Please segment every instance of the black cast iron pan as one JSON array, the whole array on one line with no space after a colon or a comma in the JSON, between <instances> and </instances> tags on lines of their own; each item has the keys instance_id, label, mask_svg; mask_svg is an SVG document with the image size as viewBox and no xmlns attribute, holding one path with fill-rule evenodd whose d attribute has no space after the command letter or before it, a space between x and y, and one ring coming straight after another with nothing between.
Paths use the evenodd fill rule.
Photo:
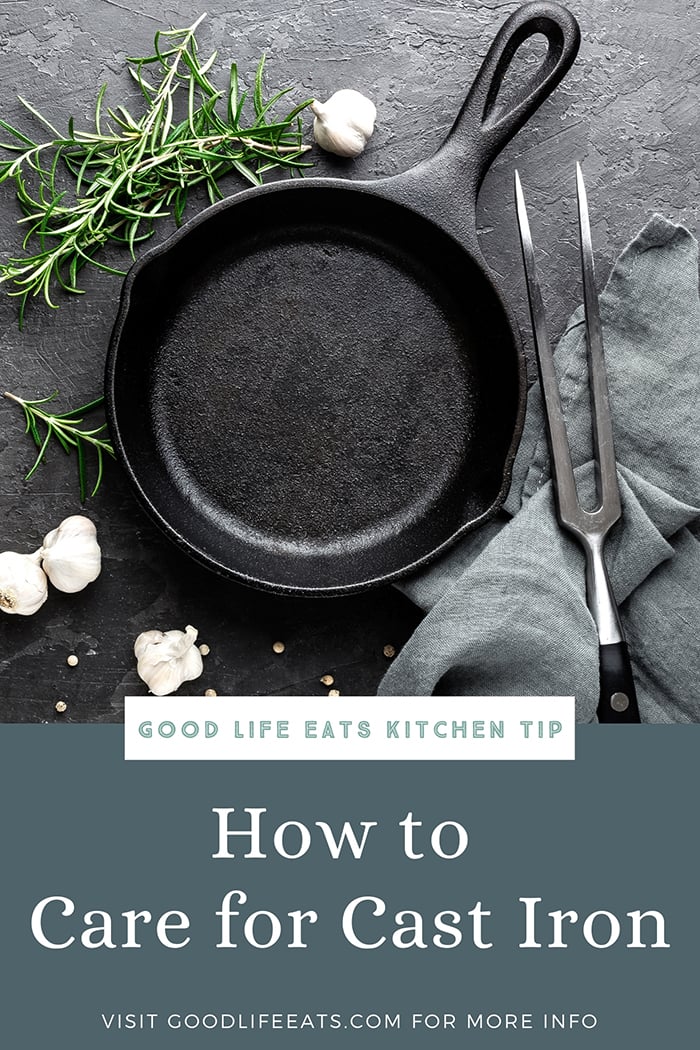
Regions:
<instances>
[{"instance_id":1,"label":"black cast iron pan","mask_svg":"<svg viewBox=\"0 0 700 1050\"><path fill-rule=\"evenodd\" d=\"M554 3L531 3L517 10L499 30L449 136L435 156L399 176L368 182L316 177L244 191L211 207L137 262L126 278L107 365L106 391L110 428L116 450L143 505L174 542L201 562L236 580L274 591L305 594L338 594L358 591L412 572L493 513L504 500L524 415L526 370L516 327L479 250L475 217L477 191L491 161L566 74L578 51L579 29L571 13ZM533 34L544 34L549 46L541 66L504 109L496 98L516 49Z\"/></svg>"}]
</instances>

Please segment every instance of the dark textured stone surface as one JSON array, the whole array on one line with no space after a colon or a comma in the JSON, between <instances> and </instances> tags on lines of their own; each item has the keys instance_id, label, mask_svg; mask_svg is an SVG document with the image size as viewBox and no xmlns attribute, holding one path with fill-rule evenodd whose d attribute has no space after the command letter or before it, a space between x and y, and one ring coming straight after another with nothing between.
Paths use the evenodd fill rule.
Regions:
<instances>
[{"instance_id":1,"label":"dark textured stone surface","mask_svg":"<svg viewBox=\"0 0 700 1050\"><path fill-rule=\"evenodd\" d=\"M86 508L97 525L106 560L101 580L77 596L56 594L34 618L1 617L0 721L53 720L55 701L63 696L70 705L64 719L119 721L124 693L144 691L134 672L131 645L139 630L196 625L212 651L196 689L214 687L220 693L323 692L317 678L330 670L345 693L373 692L384 665L383 644L401 645L418 615L399 594L387 590L358 598L319 602L270 598L220 581L170 549L138 510L117 467L110 466L104 489ZM577 239L573 208L573 161L584 161L600 279L628 238L657 209L695 229L697 221L700 77L700 19L696 0L591 0L571 5L581 24L583 40L579 59L562 86L504 152L485 181L478 206L482 246L489 262L511 286L513 306L528 331L511 195L512 169L517 163L526 189L554 333L559 330L579 295ZM358 88L376 100L380 119L370 147L356 163L317 157L317 173L367 178L400 171L438 147L499 24L518 4L459 0L405 3L398 0L284 0L259 0L232 5L212 0L200 36L203 48L218 47L223 61L235 57L242 71L251 71L262 50L269 54L268 85L298 84L298 99L311 93L323 98L343 85ZM190 23L198 11L192 4L91 0L10 2L0 4L0 47L3 88L2 117L24 126L28 118L13 97L18 90L57 122L69 113L87 123L98 85L108 82L112 101L135 96L122 62L127 54L147 53L158 25ZM119 297L119 279L94 272L84 274L85 296L61 303L61 310L32 309L23 333L17 333L15 302L0 296L0 386L32 398L60 388L62 405L78 404L100 390L106 348ZM26 485L21 478L31 462L31 448L21 433L21 413L6 400L0 406L2 549L31 550L65 516L78 511L74 464L52 451L48 462ZM0 247L5 257L18 249L17 207L9 186L0 188ZM279 637L287 643L286 653L277 658L270 646ZM82 657L76 669L65 667L69 650Z\"/></svg>"}]
</instances>

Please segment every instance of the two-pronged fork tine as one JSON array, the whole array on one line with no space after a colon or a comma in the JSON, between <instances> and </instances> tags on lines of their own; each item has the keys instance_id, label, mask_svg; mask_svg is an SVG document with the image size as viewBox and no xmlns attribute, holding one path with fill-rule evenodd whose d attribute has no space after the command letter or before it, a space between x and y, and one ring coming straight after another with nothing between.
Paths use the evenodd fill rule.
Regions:
<instances>
[{"instance_id":1,"label":"two-pronged fork tine","mask_svg":"<svg viewBox=\"0 0 700 1050\"><path fill-rule=\"evenodd\" d=\"M559 520L579 541L586 555L586 583L587 603L596 624L600 646L600 683L599 720L607 722L639 722L639 716L630 661L603 555L604 542L611 527L620 518L621 506L617 478L611 416L595 277L586 193L581 170L577 163L577 188L593 437L598 505L592 511L581 507L578 496L541 291L537 275L534 250L523 192L517 170L515 174L516 206L534 337L546 415Z\"/></svg>"},{"instance_id":2,"label":"two-pronged fork tine","mask_svg":"<svg viewBox=\"0 0 700 1050\"><path fill-rule=\"evenodd\" d=\"M557 488L558 506L562 523L568 526L574 524L573 516L570 522L561 516L562 509L566 515L573 510L575 514L579 507L568 440L551 346L547 330L546 317L536 266L534 249L525 202L519 175L516 169L515 174L516 205L533 330L542 390L545 404L554 476Z\"/></svg>"}]
</instances>

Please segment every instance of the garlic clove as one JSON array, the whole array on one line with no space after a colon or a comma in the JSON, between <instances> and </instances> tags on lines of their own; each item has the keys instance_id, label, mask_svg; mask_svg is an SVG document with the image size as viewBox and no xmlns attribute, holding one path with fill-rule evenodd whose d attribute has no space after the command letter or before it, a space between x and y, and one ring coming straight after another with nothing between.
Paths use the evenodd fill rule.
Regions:
<instances>
[{"instance_id":1,"label":"garlic clove","mask_svg":"<svg viewBox=\"0 0 700 1050\"><path fill-rule=\"evenodd\" d=\"M74 515L63 520L58 527L47 534L44 539L40 554L43 561L43 568L51 583L59 590L66 593L74 593L82 590L99 576L101 569L101 550L96 538L96 528L91 520L81 515Z\"/></svg>"},{"instance_id":2,"label":"garlic clove","mask_svg":"<svg viewBox=\"0 0 700 1050\"><path fill-rule=\"evenodd\" d=\"M347 157L355 157L362 153L373 132L376 118L376 108L373 102L353 89L342 89L334 93L324 104L314 99L310 107L315 116L313 130L315 140L324 149L337 155Z\"/></svg>"},{"instance_id":3,"label":"garlic clove","mask_svg":"<svg viewBox=\"0 0 700 1050\"><path fill-rule=\"evenodd\" d=\"M40 565L40 551L27 555L7 551L0 554L0 609L9 614L30 615L36 612L46 601L48 594L47 578Z\"/></svg>"},{"instance_id":4,"label":"garlic clove","mask_svg":"<svg viewBox=\"0 0 700 1050\"><path fill-rule=\"evenodd\" d=\"M134 645L134 651L137 661L137 673L154 695L163 696L176 691L182 683L198 678L203 673L203 663L202 656L195 644L199 632L189 624L184 631L174 630L163 632L156 630L142 632L137 638Z\"/></svg>"}]
</instances>

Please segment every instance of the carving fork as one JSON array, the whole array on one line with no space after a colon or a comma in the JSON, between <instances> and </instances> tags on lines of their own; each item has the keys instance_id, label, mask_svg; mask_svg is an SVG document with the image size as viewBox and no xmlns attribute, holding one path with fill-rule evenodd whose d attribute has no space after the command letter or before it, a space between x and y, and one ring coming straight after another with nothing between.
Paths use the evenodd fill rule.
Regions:
<instances>
[{"instance_id":1,"label":"carving fork","mask_svg":"<svg viewBox=\"0 0 700 1050\"><path fill-rule=\"evenodd\" d=\"M558 518L561 525L574 535L584 550L586 559L586 599L598 631L600 662L600 696L597 714L600 722L635 723L640 721L630 660L603 555L604 544L610 530L621 516L621 504L617 477L609 396L604 359L601 325L595 278L587 199L581 168L577 162L577 190L589 382L598 507L586 511L579 502L551 347L548 336L543 302L536 270L534 249L519 174L515 171L515 198L534 338L545 406Z\"/></svg>"}]
</instances>

